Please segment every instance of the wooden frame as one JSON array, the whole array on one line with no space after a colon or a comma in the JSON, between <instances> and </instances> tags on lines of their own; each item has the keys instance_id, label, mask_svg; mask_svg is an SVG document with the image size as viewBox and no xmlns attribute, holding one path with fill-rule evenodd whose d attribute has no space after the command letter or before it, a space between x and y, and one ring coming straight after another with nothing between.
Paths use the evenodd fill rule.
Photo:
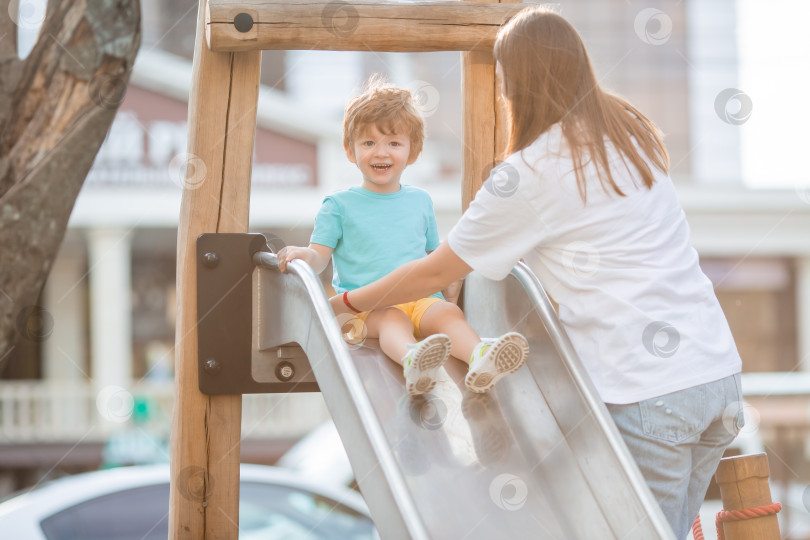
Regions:
<instances>
[{"instance_id":1,"label":"wooden frame","mask_svg":"<svg viewBox=\"0 0 810 540\"><path fill-rule=\"evenodd\" d=\"M464 146L462 203L465 210L504 147L504 120L498 109L494 65L491 50L499 25L524 6L519 4L463 2L425 2L404 4L393 1L267 1L199 0L189 117L188 162L178 232L175 401L171 443L171 493L169 519L170 536L174 539L230 539L238 537L239 456L241 431L241 396L208 396L198 391L197 368L197 326L195 241L202 232L247 232L252 152L255 135L261 49L303 49L413 51L459 50L463 51ZM233 20L241 13L240 29L236 30Z\"/></svg>"}]
</instances>

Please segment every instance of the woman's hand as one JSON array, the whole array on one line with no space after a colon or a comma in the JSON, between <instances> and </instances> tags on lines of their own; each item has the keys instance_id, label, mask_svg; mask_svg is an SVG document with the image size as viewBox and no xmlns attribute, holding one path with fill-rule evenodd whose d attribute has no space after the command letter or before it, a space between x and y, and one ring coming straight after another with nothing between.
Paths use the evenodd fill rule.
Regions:
<instances>
[{"instance_id":1,"label":"woman's hand","mask_svg":"<svg viewBox=\"0 0 810 540\"><path fill-rule=\"evenodd\" d=\"M463 279L459 279L454 281L445 288L442 293L446 301L456 304L458 303L458 299L460 295L463 282Z\"/></svg>"}]
</instances>

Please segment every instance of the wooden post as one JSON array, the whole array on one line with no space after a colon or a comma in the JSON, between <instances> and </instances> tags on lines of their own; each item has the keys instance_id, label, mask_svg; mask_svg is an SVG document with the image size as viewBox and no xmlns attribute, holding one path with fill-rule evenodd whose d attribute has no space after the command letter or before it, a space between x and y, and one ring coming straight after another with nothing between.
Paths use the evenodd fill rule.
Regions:
<instances>
[{"instance_id":1,"label":"wooden post","mask_svg":"<svg viewBox=\"0 0 810 540\"><path fill-rule=\"evenodd\" d=\"M718 467L715 477L720 488L723 507L725 511L737 511L773 504L768 482L769 474L769 467L766 454L762 453L754 455L736 456L722 459ZM769 515L740 521L726 522L721 524L726 540L777 540L781 539L777 516Z\"/></svg>"},{"instance_id":2,"label":"wooden post","mask_svg":"<svg viewBox=\"0 0 810 540\"><path fill-rule=\"evenodd\" d=\"M260 52L214 53L207 48L204 38L204 16L206 0L200 0L199 6L189 111L189 143L178 235L177 288L178 315L176 331L175 369L175 398L171 439L171 490L169 520L170 538L175 539L233 539L238 537L239 463L241 424L241 396L206 396L199 391L197 370L196 239L201 233L222 232L247 232L248 222L251 164L255 131L260 68Z\"/></svg>"},{"instance_id":3,"label":"wooden post","mask_svg":"<svg viewBox=\"0 0 810 540\"><path fill-rule=\"evenodd\" d=\"M495 62L490 46L490 50L476 50L462 53L462 65L463 123L464 143L463 154L462 211L466 210L492 168L503 152L505 145L505 127L506 119L498 99L499 95L495 73ZM515 3L514 0L503 0L503 3ZM524 5L515 5L521 9ZM474 2L478 0L467 0Z\"/></svg>"}]
</instances>

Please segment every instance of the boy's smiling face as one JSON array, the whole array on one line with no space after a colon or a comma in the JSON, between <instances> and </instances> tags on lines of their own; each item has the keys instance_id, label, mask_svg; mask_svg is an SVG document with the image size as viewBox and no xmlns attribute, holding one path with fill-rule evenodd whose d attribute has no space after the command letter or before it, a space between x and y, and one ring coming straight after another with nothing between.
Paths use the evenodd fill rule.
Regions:
<instances>
[{"instance_id":1,"label":"boy's smiling face","mask_svg":"<svg viewBox=\"0 0 810 540\"><path fill-rule=\"evenodd\" d=\"M375 124L371 124L364 127L355 138L351 147L345 147L346 154L349 160L357 165L363 175L363 188L376 193L392 193L400 190L400 176L407 166L415 161L416 156L411 159L410 154L411 144L409 136L405 134L403 129L395 129L393 133L389 134L382 133Z\"/></svg>"}]
</instances>

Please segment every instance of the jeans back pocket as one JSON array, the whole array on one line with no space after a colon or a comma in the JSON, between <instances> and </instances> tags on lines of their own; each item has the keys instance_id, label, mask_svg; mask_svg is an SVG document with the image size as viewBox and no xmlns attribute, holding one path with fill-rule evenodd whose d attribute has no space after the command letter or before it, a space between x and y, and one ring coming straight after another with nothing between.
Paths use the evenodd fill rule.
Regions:
<instances>
[{"instance_id":1,"label":"jeans back pocket","mask_svg":"<svg viewBox=\"0 0 810 540\"><path fill-rule=\"evenodd\" d=\"M705 426L706 405L705 390L704 386L697 386L639 402L643 430L645 435L665 441L679 443L702 432Z\"/></svg>"}]
</instances>

